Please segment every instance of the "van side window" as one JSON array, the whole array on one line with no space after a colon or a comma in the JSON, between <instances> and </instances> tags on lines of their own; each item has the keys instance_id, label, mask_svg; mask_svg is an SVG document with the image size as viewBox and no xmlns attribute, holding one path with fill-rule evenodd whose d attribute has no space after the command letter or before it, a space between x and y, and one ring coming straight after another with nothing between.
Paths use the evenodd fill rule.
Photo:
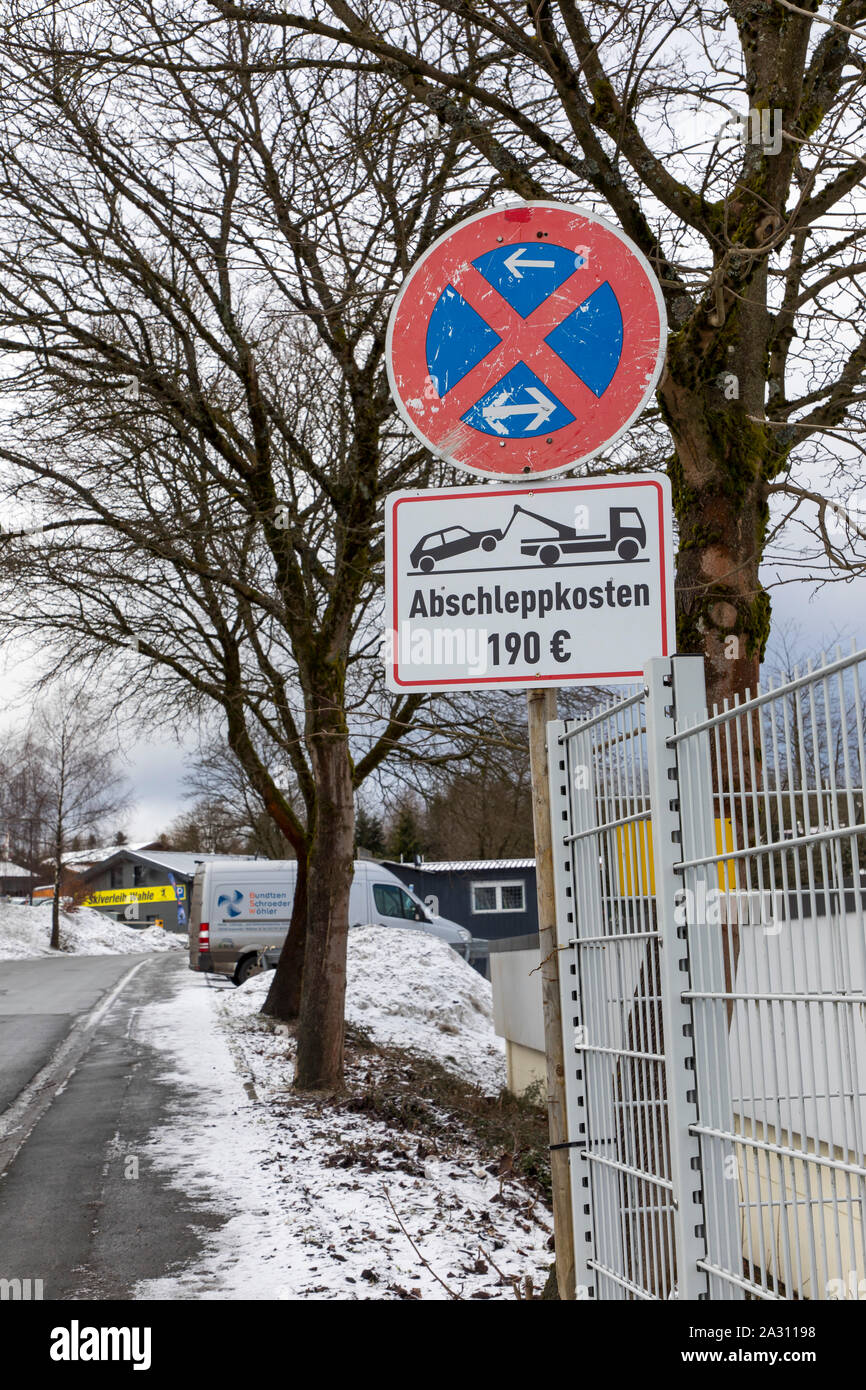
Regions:
<instances>
[{"instance_id":1,"label":"van side window","mask_svg":"<svg viewBox=\"0 0 866 1390\"><path fill-rule=\"evenodd\" d=\"M384 915L394 917L404 917L401 900L402 894L400 889L396 885L374 884L373 889L374 900L377 911Z\"/></svg>"},{"instance_id":2,"label":"van side window","mask_svg":"<svg viewBox=\"0 0 866 1390\"><path fill-rule=\"evenodd\" d=\"M409 894L396 885L382 884L373 884L373 890L374 900L377 911L384 915L411 921L423 920L423 911Z\"/></svg>"}]
</instances>

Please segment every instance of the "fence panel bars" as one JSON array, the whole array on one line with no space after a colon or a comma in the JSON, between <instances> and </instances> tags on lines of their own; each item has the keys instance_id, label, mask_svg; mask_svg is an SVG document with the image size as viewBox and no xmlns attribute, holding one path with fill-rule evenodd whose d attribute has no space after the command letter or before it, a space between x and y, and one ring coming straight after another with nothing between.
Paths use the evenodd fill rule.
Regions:
<instances>
[{"instance_id":1,"label":"fence panel bars","mask_svg":"<svg viewBox=\"0 0 866 1390\"><path fill-rule=\"evenodd\" d=\"M866 651L834 658L708 713L700 658L674 657L648 662L644 686L577 720L552 722L548 730L570 1165L580 1297L602 1299L751 1299L866 1298L866 844L863 671Z\"/></svg>"}]
</instances>

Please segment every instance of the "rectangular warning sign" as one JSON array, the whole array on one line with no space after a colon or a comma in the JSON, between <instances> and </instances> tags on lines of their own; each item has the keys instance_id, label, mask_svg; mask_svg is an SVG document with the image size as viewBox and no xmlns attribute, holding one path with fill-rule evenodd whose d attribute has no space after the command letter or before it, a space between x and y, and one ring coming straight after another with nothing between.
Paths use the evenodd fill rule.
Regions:
<instances>
[{"instance_id":1,"label":"rectangular warning sign","mask_svg":"<svg viewBox=\"0 0 866 1390\"><path fill-rule=\"evenodd\" d=\"M516 689L549 682L559 686L636 680L648 658L675 652L670 485L666 476L653 474L521 486L504 484L391 494L386 503L386 678L390 689L425 691L472 689L485 686Z\"/></svg>"}]
</instances>

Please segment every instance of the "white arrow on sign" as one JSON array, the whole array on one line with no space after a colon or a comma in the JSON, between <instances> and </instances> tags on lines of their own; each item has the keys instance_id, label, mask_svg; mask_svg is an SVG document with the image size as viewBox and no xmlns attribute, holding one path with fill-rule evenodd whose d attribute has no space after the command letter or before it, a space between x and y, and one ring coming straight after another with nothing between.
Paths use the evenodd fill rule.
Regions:
<instances>
[{"instance_id":1,"label":"white arrow on sign","mask_svg":"<svg viewBox=\"0 0 866 1390\"><path fill-rule=\"evenodd\" d=\"M509 271L519 279L522 279L522 270L536 268L555 268L555 260L541 260L521 259L524 255L524 248L519 247L505 259L505 264Z\"/></svg>"},{"instance_id":2,"label":"white arrow on sign","mask_svg":"<svg viewBox=\"0 0 866 1390\"><path fill-rule=\"evenodd\" d=\"M508 432L502 421L513 416L534 415L534 419L526 424L527 430L535 430L544 424L555 409L555 404L538 389L530 386L526 391L533 399L534 403L520 404L507 404L508 392L501 392L482 412L484 418L500 435Z\"/></svg>"}]
</instances>

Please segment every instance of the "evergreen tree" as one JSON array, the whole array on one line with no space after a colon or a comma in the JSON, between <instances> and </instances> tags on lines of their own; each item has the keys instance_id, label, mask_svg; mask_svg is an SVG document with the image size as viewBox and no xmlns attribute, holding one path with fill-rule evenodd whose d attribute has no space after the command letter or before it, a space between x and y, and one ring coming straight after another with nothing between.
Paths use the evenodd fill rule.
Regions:
<instances>
[{"instance_id":1,"label":"evergreen tree","mask_svg":"<svg viewBox=\"0 0 866 1390\"><path fill-rule=\"evenodd\" d=\"M414 808L410 805L404 805L398 810L391 829L389 849L392 857L399 861L412 861L416 854L421 854L424 848L419 818Z\"/></svg>"},{"instance_id":2,"label":"evergreen tree","mask_svg":"<svg viewBox=\"0 0 866 1390\"><path fill-rule=\"evenodd\" d=\"M357 813L355 827L355 847L364 849L375 857L383 857L386 852L385 836L381 818L370 815L363 806L359 806Z\"/></svg>"}]
</instances>

